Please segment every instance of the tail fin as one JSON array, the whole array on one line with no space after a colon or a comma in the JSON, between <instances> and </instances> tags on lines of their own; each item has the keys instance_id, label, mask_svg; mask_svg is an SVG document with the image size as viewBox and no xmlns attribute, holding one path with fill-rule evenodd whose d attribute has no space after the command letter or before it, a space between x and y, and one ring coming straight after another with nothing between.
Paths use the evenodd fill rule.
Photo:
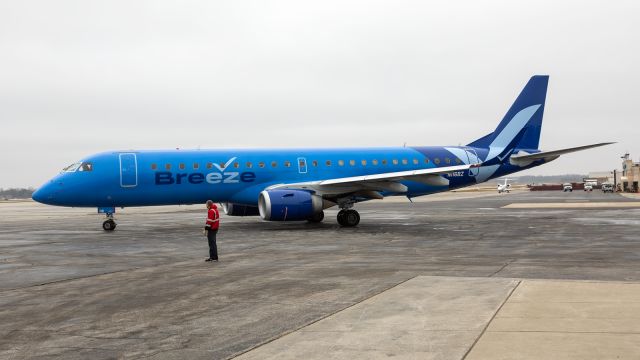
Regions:
<instances>
[{"instance_id":1,"label":"tail fin","mask_svg":"<svg viewBox=\"0 0 640 360\"><path fill-rule=\"evenodd\" d=\"M486 161L503 153L509 153L515 149L538 149L544 110L546 94L549 76L545 75L536 75L531 78L504 117L494 132L483 137L467 145L469 146L489 148L489 152Z\"/></svg>"}]
</instances>

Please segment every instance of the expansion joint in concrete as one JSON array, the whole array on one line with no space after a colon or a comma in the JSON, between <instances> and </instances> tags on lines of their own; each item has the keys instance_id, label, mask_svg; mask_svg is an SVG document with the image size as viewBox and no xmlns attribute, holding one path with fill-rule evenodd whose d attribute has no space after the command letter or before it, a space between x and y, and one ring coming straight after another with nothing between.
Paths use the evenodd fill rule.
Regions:
<instances>
[{"instance_id":1,"label":"expansion joint in concrete","mask_svg":"<svg viewBox=\"0 0 640 360\"><path fill-rule=\"evenodd\" d=\"M509 300L512 295L522 282L522 280L518 280L516 285L511 289L505 298L497 309L494 313L491 318L486 324L480 333L471 345L467 350L461 359L461 360L465 360L471 351L473 349L480 339L485 333L487 329L496 316L500 311L508 300Z\"/></svg>"},{"instance_id":2,"label":"expansion joint in concrete","mask_svg":"<svg viewBox=\"0 0 640 360\"><path fill-rule=\"evenodd\" d=\"M353 307L365 301L377 296L381 294L397 287L419 276L417 275L408 278L389 287L381 290L365 298L355 302L345 307L335 311L327 314L304 325L286 332L282 333L277 336L256 345L246 350L233 355L230 359L240 356L255 349L270 343L283 337L300 330L308 327L316 323L329 317Z\"/></svg>"}]
</instances>

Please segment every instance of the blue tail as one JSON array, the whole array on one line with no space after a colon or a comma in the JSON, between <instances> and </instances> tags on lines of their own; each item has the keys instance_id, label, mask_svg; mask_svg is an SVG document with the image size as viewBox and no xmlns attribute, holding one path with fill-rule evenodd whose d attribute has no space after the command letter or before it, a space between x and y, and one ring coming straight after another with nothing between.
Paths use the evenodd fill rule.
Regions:
<instances>
[{"instance_id":1,"label":"blue tail","mask_svg":"<svg viewBox=\"0 0 640 360\"><path fill-rule=\"evenodd\" d=\"M503 156L517 149L537 150L539 146L539 142L543 117L546 94L549 76L545 75L536 75L531 78L504 117L494 132L483 137L467 145L474 147L490 148L486 161L502 154Z\"/></svg>"}]
</instances>

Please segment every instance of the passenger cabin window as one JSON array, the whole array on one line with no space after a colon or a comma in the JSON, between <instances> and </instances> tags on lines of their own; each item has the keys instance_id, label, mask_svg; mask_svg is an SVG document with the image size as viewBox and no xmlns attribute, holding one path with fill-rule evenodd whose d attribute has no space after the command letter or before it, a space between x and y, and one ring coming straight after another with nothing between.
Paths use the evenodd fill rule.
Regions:
<instances>
[{"instance_id":1,"label":"passenger cabin window","mask_svg":"<svg viewBox=\"0 0 640 360\"><path fill-rule=\"evenodd\" d=\"M344 166L344 160L338 160L338 165L340 166Z\"/></svg>"},{"instance_id":2,"label":"passenger cabin window","mask_svg":"<svg viewBox=\"0 0 640 360\"><path fill-rule=\"evenodd\" d=\"M428 159L430 158L425 158L424 160L425 164L428 164L430 160Z\"/></svg>"},{"instance_id":3,"label":"passenger cabin window","mask_svg":"<svg viewBox=\"0 0 640 360\"><path fill-rule=\"evenodd\" d=\"M171 164L165 164L165 169L167 170L171 170Z\"/></svg>"},{"instance_id":4,"label":"passenger cabin window","mask_svg":"<svg viewBox=\"0 0 640 360\"><path fill-rule=\"evenodd\" d=\"M378 160L374 159L373 161L372 159L372 164L374 165L378 165Z\"/></svg>"},{"instance_id":5,"label":"passenger cabin window","mask_svg":"<svg viewBox=\"0 0 640 360\"><path fill-rule=\"evenodd\" d=\"M197 170L198 168L199 170L199 164L197 163L193 163L193 169Z\"/></svg>"},{"instance_id":6,"label":"passenger cabin window","mask_svg":"<svg viewBox=\"0 0 640 360\"><path fill-rule=\"evenodd\" d=\"M440 159L439 158L435 158L434 161L434 162L436 165L440 164Z\"/></svg>"},{"instance_id":7,"label":"passenger cabin window","mask_svg":"<svg viewBox=\"0 0 640 360\"><path fill-rule=\"evenodd\" d=\"M206 165L207 170L208 169L212 169L213 168L213 164L212 162L208 162Z\"/></svg>"},{"instance_id":8,"label":"passenger cabin window","mask_svg":"<svg viewBox=\"0 0 640 360\"><path fill-rule=\"evenodd\" d=\"M361 160L361 164L364 166L368 165L367 164L367 160Z\"/></svg>"},{"instance_id":9,"label":"passenger cabin window","mask_svg":"<svg viewBox=\"0 0 640 360\"><path fill-rule=\"evenodd\" d=\"M326 166L331 166L331 160L326 160Z\"/></svg>"},{"instance_id":10,"label":"passenger cabin window","mask_svg":"<svg viewBox=\"0 0 640 360\"><path fill-rule=\"evenodd\" d=\"M416 165L418 165L419 162L417 158L416 160L414 157L413 162L413 164Z\"/></svg>"},{"instance_id":11,"label":"passenger cabin window","mask_svg":"<svg viewBox=\"0 0 640 360\"><path fill-rule=\"evenodd\" d=\"M182 170L186 169L185 168L185 164L184 163L180 163L179 165L179 169Z\"/></svg>"},{"instance_id":12,"label":"passenger cabin window","mask_svg":"<svg viewBox=\"0 0 640 360\"><path fill-rule=\"evenodd\" d=\"M384 159L382 160L381 161L382 166L383 165L387 165L387 161L388 160Z\"/></svg>"},{"instance_id":13,"label":"passenger cabin window","mask_svg":"<svg viewBox=\"0 0 640 360\"><path fill-rule=\"evenodd\" d=\"M406 159L402 159L402 163L403 165L407 165L408 164L408 160Z\"/></svg>"},{"instance_id":14,"label":"passenger cabin window","mask_svg":"<svg viewBox=\"0 0 640 360\"><path fill-rule=\"evenodd\" d=\"M151 169L153 170L157 170L157 164L153 163L151 165Z\"/></svg>"},{"instance_id":15,"label":"passenger cabin window","mask_svg":"<svg viewBox=\"0 0 640 360\"><path fill-rule=\"evenodd\" d=\"M264 168L265 167L265 163L263 162L259 162L258 165L260 168Z\"/></svg>"},{"instance_id":16,"label":"passenger cabin window","mask_svg":"<svg viewBox=\"0 0 640 360\"><path fill-rule=\"evenodd\" d=\"M445 162L446 164L450 164L451 163L451 159L447 157L446 159L445 157Z\"/></svg>"},{"instance_id":17,"label":"passenger cabin window","mask_svg":"<svg viewBox=\"0 0 640 360\"><path fill-rule=\"evenodd\" d=\"M290 161L285 161L284 164L284 166L288 168L288 167L292 166L291 165Z\"/></svg>"},{"instance_id":18,"label":"passenger cabin window","mask_svg":"<svg viewBox=\"0 0 640 360\"><path fill-rule=\"evenodd\" d=\"M397 159L393 159L392 161L393 165L397 165L398 164L398 160Z\"/></svg>"},{"instance_id":19,"label":"passenger cabin window","mask_svg":"<svg viewBox=\"0 0 640 360\"><path fill-rule=\"evenodd\" d=\"M233 165L233 167L237 169L238 168L240 167L240 164L237 162L236 161Z\"/></svg>"},{"instance_id":20,"label":"passenger cabin window","mask_svg":"<svg viewBox=\"0 0 640 360\"><path fill-rule=\"evenodd\" d=\"M317 160L313 160L312 162L312 166L316 167L318 165L318 161Z\"/></svg>"},{"instance_id":21,"label":"passenger cabin window","mask_svg":"<svg viewBox=\"0 0 640 360\"><path fill-rule=\"evenodd\" d=\"M248 168L252 168L252 162L246 162L246 167Z\"/></svg>"},{"instance_id":22,"label":"passenger cabin window","mask_svg":"<svg viewBox=\"0 0 640 360\"><path fill-rule=\"evenodd\" d=\"M221 162L220 165L220 169L224 169L226 164Z\"/></svg>"},{"instance_id":23,"label":"passenger cabin window","mask_svg":"<svg viewBox=\"0 0 640 360\"><path fill-rule=\"evenodd\" d=\"M354 166L355 164L355 160L349 160L349 162L350 166Z\"/></svg>"},{"instance_id":24,"label":"passenger cabin window","mask_svg":"<svg viewBox=\"0 0 640 360\"><path fill-rule=\"evenodd\" d=\"M277 162L276 161L272 161L271 164L271 166L275 168L277 166Z\"/></svg>"}]
</instances>

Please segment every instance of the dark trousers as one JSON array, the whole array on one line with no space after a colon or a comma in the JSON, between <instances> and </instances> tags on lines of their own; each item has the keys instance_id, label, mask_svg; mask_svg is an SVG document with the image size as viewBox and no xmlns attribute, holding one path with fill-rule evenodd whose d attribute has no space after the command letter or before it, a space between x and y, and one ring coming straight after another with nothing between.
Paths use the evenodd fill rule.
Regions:
<instances>
[{"instance_id":1,"label":"dark trousers","mask_svg":"<svg viewBox=\"0 0 640 360\"><path fill-rule=\"evenodd\" d=\"M218 230L214 230L208 230L207 232L207 236L209 248L209 255L211 259L218 260L217 246L216 242L216 238Z\"/></svg>"}]
</instances>

